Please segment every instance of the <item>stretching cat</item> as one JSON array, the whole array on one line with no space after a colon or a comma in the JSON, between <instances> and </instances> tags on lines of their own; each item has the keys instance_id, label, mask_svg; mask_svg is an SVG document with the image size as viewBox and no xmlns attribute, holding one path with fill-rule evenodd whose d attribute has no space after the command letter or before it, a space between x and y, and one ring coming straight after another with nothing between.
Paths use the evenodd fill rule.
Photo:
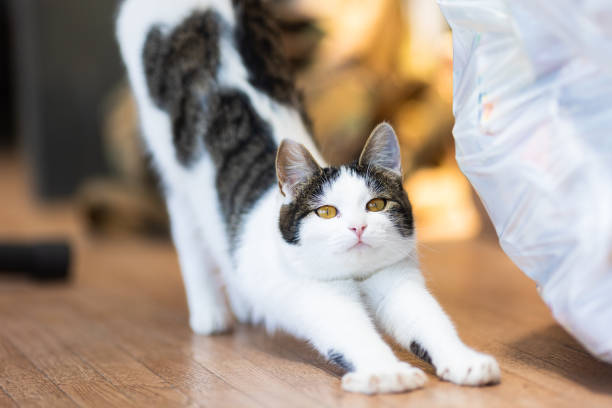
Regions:
<instances>
[{"instance_id":1,"label":"stretching cat","mask_svg":"<svg viewBox=\"0 0 612 408\"><path fill-rule=\"evenodd\" d=\"M427 377L420 369L399 361L377 331L375 323L401 345L435 366L438 377L458 384L475 385L499 382L500 372L495 359L464 346L449 319L426 288L417 263L411 206L402 187L399 146L393 129L385 122L372 131L357 163L338 167L326 167L310 135L301 100L279 46L276 25L259 0L126 0L118 17L118 40L138 104L144 137L163 185L187 295L192 329L197 333L210 334L227 330L232 320L214 270L220 270L233 313L240 322L264 323L268 329L282 329L310 342L324 356L347 371L341 380L344 390L367 393L398 392L423 387Z\"/></svg>"}]
</instances>

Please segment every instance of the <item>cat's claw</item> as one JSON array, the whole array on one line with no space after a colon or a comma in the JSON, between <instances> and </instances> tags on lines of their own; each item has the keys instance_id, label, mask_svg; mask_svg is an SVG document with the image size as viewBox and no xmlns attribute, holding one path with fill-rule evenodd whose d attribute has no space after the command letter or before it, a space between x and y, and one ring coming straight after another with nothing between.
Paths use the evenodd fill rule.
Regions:
<instances>
[{"instance_id":1,"label":"cat's claw","mask_svg":"<svg viewBox=\"0 0 612 408\"><path fill-rule=\"evenodd\" d=\"M358 371L345 374L342 378L342 388L347 391L369 394L386 393L392 393L408 391L423 387L427 379L426 374L421 370L406 363L399 363L386 369L371 371Z\"/></svg>"},{"instance_id":2,"label":"cat's claw","mask_svg":"<svg viewBox=\"0 0 612 408\"><path fill-rule=\"evenodd\" d=\"M460 385L477 386L500 383L501 377L501 373L498 365L495 359L491 356L470 350L470 351L458 355L442 364L437 367L437 374L441 379L455 383Z\"/></svg>"}]
</instances>

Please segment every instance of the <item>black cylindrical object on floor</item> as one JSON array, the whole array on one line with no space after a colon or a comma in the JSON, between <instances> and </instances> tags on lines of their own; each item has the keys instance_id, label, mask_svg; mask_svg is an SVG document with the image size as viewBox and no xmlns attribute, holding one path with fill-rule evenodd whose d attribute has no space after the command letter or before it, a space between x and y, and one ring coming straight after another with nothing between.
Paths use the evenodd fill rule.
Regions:
<instances>
[{"instance_id":1,"label":"black cylindrical object on floor","mask_svg":"<svg viewBox=\"0 0 612 408\"><path fill-rule=\"evenodd\" d=\"M66 280L69 276L71 257L71 251L68 243L61 241L51 241L28 244L4 243L0 243L0 274L26 274L33 279L45 281L56 280Z\"/></svg>"}]
</instances>

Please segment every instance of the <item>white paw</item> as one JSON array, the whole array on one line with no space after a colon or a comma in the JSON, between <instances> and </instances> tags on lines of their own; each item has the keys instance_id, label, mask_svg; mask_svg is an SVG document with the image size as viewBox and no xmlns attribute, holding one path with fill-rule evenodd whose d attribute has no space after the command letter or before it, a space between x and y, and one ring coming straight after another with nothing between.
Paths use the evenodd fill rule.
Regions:
<instances>
[{"instance_id":1,"label":"white paw","mask_svg":"<svg viewBox=\"0 0 612 408\"><path fill-rule=\"evenodd\" d=\"M190 314L190 320L189 320L191 329L197 334L209 335L226 332L231 328L232 319L226 307L216 306L218 307L210 307L206 309L201 309L197 311L192 311Z\"/></svg>"},{"instance_id":2,"label":"white paw","mask_svg":"<svg viewBox=\"0 0 612 408\"><path fill-rule=\"evenodd\" d=\"M499 367L495 359L488 355L476 352L472 350L468 350L446 360L436 368L437 374L441 379L455 383L454 384L475 386L499 383L501 379L501 375Z\"/></svg>"},{"instance_id":3,"label":"white paw","mask_svg":"<svg viewBox=\"0 0 612 408\"><path fill-rule=\"evenodd\" d=\"M400 362L386 369L369 371L358 371L345 374L342 378L342 388L347 391L369 394L398 392L407 391L423 387L427 379L426 374L421 370L406 363Z\"/></svg>"}]
</instances>

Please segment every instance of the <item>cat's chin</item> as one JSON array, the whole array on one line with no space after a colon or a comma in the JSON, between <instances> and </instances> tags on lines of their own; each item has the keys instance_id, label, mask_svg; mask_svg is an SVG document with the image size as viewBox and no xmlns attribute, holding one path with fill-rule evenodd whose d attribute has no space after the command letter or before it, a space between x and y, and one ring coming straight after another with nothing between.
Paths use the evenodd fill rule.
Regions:
<instances>
[{"instance_id":1,"label":"cat's chin","mask_svg":"<svg viewBox=\"0 0 612 408\"><path fill-rule=\"evenodd\" d=\"M360 245L358 247L346 249L339 253L334 253L327 256L307 256L301 255L299 265L294 271L304 277L322 281L353 280L363 281L369 278L382 269L408 259L409 257L370 246Z\"/></svg>"}]
</instances>

